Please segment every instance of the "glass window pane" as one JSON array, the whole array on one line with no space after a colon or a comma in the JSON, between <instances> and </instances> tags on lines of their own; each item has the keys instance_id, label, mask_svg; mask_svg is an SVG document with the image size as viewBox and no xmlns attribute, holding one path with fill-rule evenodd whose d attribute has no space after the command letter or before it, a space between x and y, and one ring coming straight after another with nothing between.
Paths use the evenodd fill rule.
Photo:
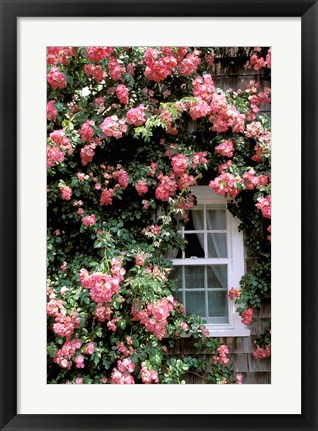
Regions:
<instances>
[{"instance_id":1,"label":"glass window pane","mask_svg":"<svg viewBox=\"0 0 318 431\"><path fill-rule=\"evenodd\" d=\"M176 283L179 289L182 289L183 276L182 275L182 266L174 266L171 272L171 274L170 278L176 280Z\"/></svg>"},{"instance_id":2,"label":"glass window pane","mask_svg":"<svg viewBox=\"0 0 318 431\"><path fill-rule=\"evenodd\" d=\"M179 248L177 254L175 258L178 259L182 258L182 250L180 249Z\"/></svg>"},{"instance_id":3,"label":"glass window pane","mask_svg":"<svg viewBox=\"0 0 318 431\"><path fill-rule=\"evenodd\" d=\"M225 210L221 210L209 209L207 211L207 230L226 230L226 214Z\"/></svg>"},{"instance_id":4,"label":"glass window pane","mask_svg":"<svg viewBox=\"0 0 318 431\"><path fill-rule=\"evenodd\" d=\"M185 307L187 315L188 314L196 314L202 317L206 317L205 304L205 292L186 292L186 302Z\"/></svg>"},{"instance_id":5,"label":"glass window pane","mask_svg":"<svg viewBox=\"0 0 318 431\"><path fill-rule=\"evenodd\" d=\"M204 257L204 234L187 234L186 233L185 238L187 242L185 250L185 256L186 258L197 257L199 258Z\"/></svg>"},{"instance_id":6,"label":"glass window pane","mask_svg":"<svg viewBox=\"0 0 318 431\"><path fill-rule=\"evenodd\" d=\"M204 226L203 211L202 209L198 210L197 210L193 209L195 210L190 211L188 215L189 219L185 226L185 230L204 230Z\"/></svg>"},{"instance_id":7,"label":"glass window pane","mask_svg":"<svg viewBox=\"0 0 318 431\"><path fill-rule=\"evenodd\" d=\"M204 280L205 276L205 267L203 266L185 266L185 288L188 289L197 289L195 288L203 289L205 288L205 284Z\"/></svg>"},{"instance_id":8,"label":"glass window pane","mask_svg":"<svg viewBox=\"0 0 318 431\"><path fill-rule=\"evenodd\" d=\"M186 230L195 230L195 228L193 222L192 211L189 211L188 214L188 220L185 225L184 228Z\"/></svg>"},{"instance_id":9,"label":"glass window pane","mask_svg":"<svg viewBox=\"0 0 318 431\"><path fill-rule=\"evenodd\" d=\"M226 237L226 233L208 233L207 235L208 257L211 258L223 258L227 257L227 248Z\"/></svg>"},{"instance_id":10,"label":"glass window pane","mask_svg":"<svg viewBox=\"0 0 318 431\"><path fill-rule=\"evenodd\" d=\"M223 323L228 322L228 310L227 291L218 291L214 292L208 292L208 304L209 316L214 317L221 317L225 318Z\"/></svg>"},{"instance_id":11,"label":"glass window pane","mask_svg":"<svg viewBox=\"0 0 318 431\"><path fill-rule=\"evenodd\" d=\"M207 287L210 288L223 288L227 289L228 285L227 280L227 265L210 265L208 266L207 267Z\"/></svg>"},{"instance_id":12,"label":"glass window pane","mask_svg":"<svg viewBox=\"0 0 318 431\"><path fill-rule=\"evenodd\" d=\"M175 295L174 293L174 296L178 302L180 302L182 305L183 301L183 293L180 289Z\"/></svg>"}]
</instances>

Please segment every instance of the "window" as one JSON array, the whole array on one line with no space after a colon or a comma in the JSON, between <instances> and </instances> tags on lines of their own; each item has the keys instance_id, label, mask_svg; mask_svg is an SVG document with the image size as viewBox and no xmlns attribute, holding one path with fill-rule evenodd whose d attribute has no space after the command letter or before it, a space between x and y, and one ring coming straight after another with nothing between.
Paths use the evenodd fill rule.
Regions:
<instances>
[{"instance_id":1,"label":"window","mask_svg":"<svg viewBox=\"0 0 318 431\"><path fill-rule=\"evenodd\" d=\"M241 318L235 311L234 301L228 299L228 290L232 287L238 288L240 279L244 272L244 260L243 235L238 230L238 221L227 211L225 199L217 195L207 186L199 186L192 189L198 201L196 206L189 213L189 220L186 225L180 229L179 234L188 241L184 250L175 251L172 260L174 264L174 276L178 281L179 290L177 299L185 305L187 313L200 315L207 322L206 326L212 336L246 336L250 333L241 322Z\"/></svg>"}]
</instances>

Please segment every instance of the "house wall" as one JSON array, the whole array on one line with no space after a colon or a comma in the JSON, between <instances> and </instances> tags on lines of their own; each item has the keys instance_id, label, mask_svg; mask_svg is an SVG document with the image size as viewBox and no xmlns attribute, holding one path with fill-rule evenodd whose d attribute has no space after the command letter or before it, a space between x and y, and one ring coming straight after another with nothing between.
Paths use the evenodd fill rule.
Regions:
<instances>
[{"instance_id":1,"label":"house wall","mask_svg":"<svg viewBox=\"0 0 318 431\"><path fill-rule=\"evenodd\" d=\"M230 353L229 357L234 367L235 372L243 374L243 384L267 384L271 383L271 362L270 358L262 359L255 359L252 354L255 349L253 342L258 336L263 333L265 328L270 321L271 309L270 305L264 305L261 309L254 312L253 321L249 326L251 333L250 337L229 337L219 338L220 343L227 345ZM224 89L231 88L234 90L243 89L245 84L252 80L260 82L261 88L270 87L270 82L267 75L263 73L244 69L243 65L249 58L244 59L240 58L240 64L235 57L223 59L218 57L215 60L213 79L215 86ZM180 339L174 348L173 353L180 356L188 354L194 354L194 350L193 345L194 341L188 338ZM193 374L188 374L185 379L186 383L199 384L206 384L205 380ZM246 269L249 269L257 259L249 257L246 252L245 263ZM270 116L270 105L262 105L260 111ZM224 66L226 63L226 72L224 72Z\"/></svg>"}]
</instances>

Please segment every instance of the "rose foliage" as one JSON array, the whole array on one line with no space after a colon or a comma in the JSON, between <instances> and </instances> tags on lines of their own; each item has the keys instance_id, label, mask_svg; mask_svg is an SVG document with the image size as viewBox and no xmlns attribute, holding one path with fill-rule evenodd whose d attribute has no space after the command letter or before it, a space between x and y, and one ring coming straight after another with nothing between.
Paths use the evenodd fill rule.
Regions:
<instances>
[{"instance_id":1,"label":"rose foliage","mask_svg":"<svg viewBox=\"0 0 318 431\"><path fill-rule=\"evenodd\" d=\"M200 317L187 314L182 304L175 300L177 284L171 275L172 262L164 257L172 249L185 246L177 231L177 224L187 222L187 212L197 201L190 188L204 183L227 200L229 210L240 219L252 255L258 257L258 264L242 278L241 289L235 285L229 296L239 304L239 311L245 324L252 322L253 311L270 298L270 226L271 208L270 145L271 139L269 119L259 112L260 105L270 103L270 88L261 89L259 83L252 81L239 91L217 88L213 79L214 64L220 50L209 48L169 47L154 48L70 47L50 47L47 52L48 76L47 130L48 276L48 383L87 384L182 383L187 372L202 375L207 383L241 383L241 376L235 376L229 360L227 346L209 337ZM270 51L256 47L244 67L270 72ZM176 341L185 334L195 340L195 353L176 356L171 353ZM210 358L209 365L200 352Z\"/></svg>"}]
</instances>

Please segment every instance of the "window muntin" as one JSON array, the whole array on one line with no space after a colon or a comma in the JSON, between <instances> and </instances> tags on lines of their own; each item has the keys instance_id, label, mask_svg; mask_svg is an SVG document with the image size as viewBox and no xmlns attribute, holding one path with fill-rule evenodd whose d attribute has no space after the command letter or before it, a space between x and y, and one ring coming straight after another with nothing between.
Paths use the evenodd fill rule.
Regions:
<instances>
[{"instance_id":1,"label":"window muntin","mask_svg":"<svg viewBox=\"0 0 318 431\"><path fill-rule=\"evenodd\" d=\"M179 234L188 241L184 251L179 251L174 261L174 276L178 281L179 290L178 294L180 302L184 304L187 313L199 315L211 324L229 324L228 292L230 259L228 257L228 233L226 211L225 205L200 204L189 212L189 220L186 225L179 230Z\"/></svg>"}]
</instances>

